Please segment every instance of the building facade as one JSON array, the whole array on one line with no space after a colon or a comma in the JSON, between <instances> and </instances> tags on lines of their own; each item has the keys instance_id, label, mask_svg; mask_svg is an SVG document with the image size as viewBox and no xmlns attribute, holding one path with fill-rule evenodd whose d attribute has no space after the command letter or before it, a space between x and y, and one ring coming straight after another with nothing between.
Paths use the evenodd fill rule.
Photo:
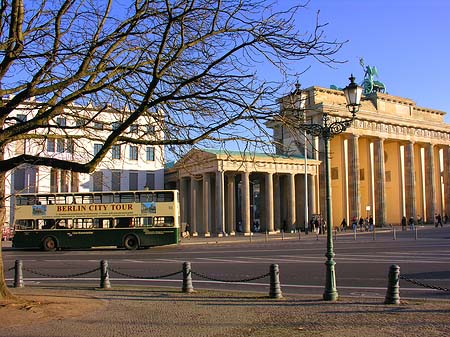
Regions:
<instances>
[{"instance_id":1,"label":"building facade","mask_svg":"<svg viewBox=\"0 0 450 337\"><path fill-rule=\"evenodd\" d=\"M407 218L422 219L426 222L433 222L437 214L450 214L450 126L444 122L444 112L417 106L412 100L378 92L374 92L362 98L361 107L351 127L343 133L332 138L330 146L330 155L333 222L334 227L339 225L343 218L347 219L373 216L376 225L399 224L403 215ZM302 91L302 111L305 115L306 123L322 123L323 114L328 114L333 121L351 117L342 91L317 87L311 87ZM274 122L269 124L274 133L274 138L281 146L276 147L279 154L298 153L303 147L298 145L298 141L302 142L303 137L298 137L299 130L290 129L281 123ZM307 148L314 158L324 161L323 139L307 137ZM289 95L280 99L280 115L293 114ZM320 195L324 195L325 183L323 166L321 164ZM325 199L320 197L320 209L325 212Z\"/></svg>"},{"instance_id":2,"label":"building facade","mask_svg":"<svg viewBox=\"0 0 450 337\"><path fill-rule=\"evenodd\" d=\"M87 174L41 166L23 164L7 173L5 190L9 197L6 210L6 219L12 225L14 213L14 195L18 193L47 193L72 192L138 190L146 188L155 189L164 189L164 147L117 143L92 174ZM113 129L118 127L126 112L121 113L111 110L105 110L100 113L97 109L82 108L75 106L69 106L66 114L50 122L52 126L47 133L38 136L34 135L26 139L10 143L5 151L6 159L22 154L29 154L78 162L86 162L101 149L105 138ZM164 137L160 120L150 116L143 116L126 131L126 136L143 139L160 139ZM31 102L18 108L16 114L17 121L25 121L31 119L36 114L39 107L37 103Z\"/></svg>"},{"instance_id":3,"label":"building facade","mask_svg":"<svg viewBox=\"0 0 450 337\"><path fill-rule=\"evenodd\" d=\"M166 172L167 187L180 189L180 198L181 222L190 224L192 234L205 236L216 235L234 235L237 231L247 235L255 230L273 233L282 229L292 231L304 227L304 219L316 213L319 205L318 184L319 180L318 176L319 160L306 159L301 156L278 156L259 153L244 153L229 151L205 150L193 150ZM304 194L306 185L309 197ZM306 201L309 207L305 208Z\"/></svg>"}]
</instances>

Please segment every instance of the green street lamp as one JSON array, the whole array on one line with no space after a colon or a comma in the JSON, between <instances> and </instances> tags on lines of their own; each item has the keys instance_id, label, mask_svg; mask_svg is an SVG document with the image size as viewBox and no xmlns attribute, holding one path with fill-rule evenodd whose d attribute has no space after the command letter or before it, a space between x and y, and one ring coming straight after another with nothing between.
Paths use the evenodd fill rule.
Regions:
<instances>
[{"instance_id":1,"label":"green street lamp","mask_svg":"<svg viewBox=\"0 0 450 337\"><path fill-rule=\"evenodd\" d=\"M326 208L327 214L326 218L327 224L327 251L325 255L327 259L325 263L326 267L326 281L323 299L333 301L337 300L338 296L336 287L335 268L333 245L332 228L331 185L331 180L330 155L329 151L331 138L345 131L352 123L355 118L360 106L360 101L363 89L355 83L355 77L351 75L350 79L350 84L343 90L346 98L348 111L352 114L351 118L335 121L331 121L327 113L323 113L322 124L316 124L300 123L298 128L313 136L321 137L324 141L325 153L325 168L326 188L325 192L326 200ZM301 95L299 88L297 88L293 95ZM300 98L296 101L300 101L301 97Z\"/></svg>"}]
</instances>

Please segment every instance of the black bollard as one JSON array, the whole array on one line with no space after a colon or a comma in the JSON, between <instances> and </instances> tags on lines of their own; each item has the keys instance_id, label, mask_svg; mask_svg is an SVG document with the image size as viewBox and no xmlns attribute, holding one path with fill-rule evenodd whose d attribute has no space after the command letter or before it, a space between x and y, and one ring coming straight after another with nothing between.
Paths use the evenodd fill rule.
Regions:
<instances>
[{"instance_id":1,"label":"black bollard","mask_svg":"<svg viewBox=\"0 0 450 337\"><path fill-rule=\"evenodd\" d=\"M186 293L190 293L194 292L193 285L192 286L191 266L190 262L184 262L183 265L183 275L182 292Z\"/></svg>"},{"instance_id":2,"label":"black bollard","mask_svg":"<svg viewBox=\"0 0 450 337\"><path fill-rule=\"evenodd\" d=\"M16 260L15 263L15 271L14 284L14 288L20 288L24 287L23 276L23 274L22 269L23 265L21 260Z\"/></svg>"},{"instance_id":3,"label":"black bollard","mask_svg":"<svg viewBox=\"0 0 450 337\"><path fill-rule=\"evenodd\" d=\"M100 288L104 289L108 289L111 288L110 279L109 281L108 262L105 260L101 260L100 267L101 274L100 277L101 277L100 282Z\"/></svg>"},{"instance_id":4,"label":"black bollard","mask_svg":"<svg viewBox=\"0 0 450 337\"><path fill-rule=\"evenodd\" d=\"M391 265L389 271L388 282L388 286L386 295L384 304L400 304L399 287L399 283L400 267L397 265Z\"/></svg>"},{"instance_id":5,"label":"black bollard","mask_svg":"<svg viewBox=\"0 0 450 337\"><path fill-rule=\"evenodd\" d=\"M280 286L279 275L279 268L278 264L271 264L270 267L270 286L269 297L272 298L282 298L282 294Z\"/></svg>"}]
</instances>

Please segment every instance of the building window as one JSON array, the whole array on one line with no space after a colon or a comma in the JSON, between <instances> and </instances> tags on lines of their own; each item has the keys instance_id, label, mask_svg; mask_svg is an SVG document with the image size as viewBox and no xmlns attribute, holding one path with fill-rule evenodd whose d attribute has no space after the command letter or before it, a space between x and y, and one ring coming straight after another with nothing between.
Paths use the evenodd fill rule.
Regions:
<instances>
[{"instance_id":1,"label":"building window","mask_svg":"<svg viewBox=\"0 0 450 337\"><path fill-rule=\"evenodd\" d=\"M153 173L146 173L146 182L145 187L147 187L149 189L155 189L155 174Z\"/></svg>"},{"instance_id":2,"label":"building window","mask_svg":"<svg viewBox=\"0 0 450 337\"><path fill-rule=\"evenodd\" d=\"M92 174L93 182L93 191L102 191L103 187L103 174L101 171L97 171Z\"/></svg>"},{"instance_id":3,"label":"building window","mask_svg":"<svg viewBox=\"0 0 450 337\"><path fill-rule=\"evenodd\" d=\"M138 160L138 147L136 146L130 146L129 159L132 160Z\"/></svg>"},{"instance_id":4,"label":"building window","mask_svg":"<svg viewBox=\"0 0 450 337\"><path fill-rule=\"evenodd\" d=\"M112 175L111 188L113 191L120 191L121 189L121 172L119 171L112 171Z\"/></svg>"},{"instance_id":5,"label":"building window","mask_svg":"<svg viewBox=\"0 0 450 337\"><path fill-rule=\"evenodd\" d=\"M138 173L136 172L130 172L129 175L129 190L138 190Z\"/></svg>"},{"instance_id":6,"label":"building window","mask_svg":"<svg viewBox=\"0 0 450 337\"><path fill-rule=\"evenodd\" d=\"M112 159L121 159L121 146L119 145L113 145L111 150L112 152Z\"/></svg>"},{"instance_id":7,"label":"building window","mask_svg":"<svg viewBox=\"0 0 450 337\"><path fill-rule=\"evenodd\" d=\"M99 143L95 144L94 145L94 150L93 154L94 156L98 154L102 148L102 144L97 144Z\"/></svg>"},{"instance_id":8,"label":"building window","mask_svg":"<svg viewBox=\"0 0 450 337\"><path fill-rule=\"evenodd\" d=\"M59 153L63 153L65 150L65 140L62 138L58 138L57 140L56 147L56 151Z\"/></svg>"},{"instance_id":9,"label":"building window","mask_svg":"<svg viewBox=\"0 0 450 337\"><path fill-rule=\"evenodd\" d=\"M364 169L360 169L360 181L364 181L365 180Z\"/></svg>"},{"instance_id":10,"label":"building window","mask_svg":"<svg viewBox=\"0 0 450 337\"><path fill-rule=\"evenodd\" d=\"M25 169L15 169L14 172L14 191L17 192L24 192L25 186Z\"/></svg>"},{"instance_id":11,"label":"building window","mask_svg":"<svg viewBox=\"0 0 450 337\"><path fill-rule=\"evenodd\" d=\"M155 132L155 126L153 125L147 125L147 134L154 134Z\"/></svg>"},{"instance_id":12,"label":"building window","mask_svg":"<svg viewBox=\"0 0 450 337\"><path fill-rule=\"evenodd\" d=\"M111 125L111 127L113 131L118 129L121 123L119 122L113 122Z\"/></svg>"},{"instance_id":13,"label":"building window","mask_svg":"<svg viewBox=\"0 0 450 337\"><path fill-rule=\"evenodd\" d=\"M84 119L78 118L77 118L75 122L77 128L78 127L84 127L86 122L85 121Z\"/></svg>"},{"instance_id":14,"label":"building window","mask_svg":"<svg viewBox=\"0 0 450 337\"><path fill-rule=\"evenodd\" d=\"M130 133L137 133L138 131L138 125L136 124L134 124L130 126Z\"/></svg>"},{"instance_id":15,"label":"building window","mask_svg":"<svg viewBox=\"0 0 450 337\"><path fill-rule=\"evenodd\" d=\"M20 123L26 122L27 120L27 116L23 114L19 114L16 116L17 120L17 124Z\"/></svg>"},{"instance_id":16,"label":"building window","mask_svg":"<svg viewBox=\"0 0 450 337\"><path fill-rule=\"evenodd\" d=\"M55 152L55 140L54 138L51 138L47 139L47 152Z\"/></svg>"},{"instance_id":17,"label":"building window","mask_svg":"<svg viewBox=\"0 0 450 337\"><path fill-rule=\"evenodd\" d=\"M61 117L57 117L56 122L57 125L61 127L65 127L66 125L66 118Z\"/></svg>"},{"instance_id":18,"label":"building window","mask_svg":"<svg viewBox=\"0 0 450 337\"><path fill-rule=\"evenodd\" d=\"M93 127L94 129L103 130L103 123L99 122L94 122Z\"/></svg>"},{"instance_id":19,"label":"building window","mask_svg":"<svg viewBox=\"0 0 450 337\"><path fill-rule=\"evenodd\" d=\"M155 151L154 147L147 147L146 150L146 160L149 161L154 161L155 159Z\"/></svg>"},{"instance_id":20,"label":"building window","mask_svg":"<svg viewBox=\"0 0 450 337\"><path fill-rule=\"evenodd\" d=\"M73 154L74 152L74 140L70 138L68 139L67 140L67 147L66 149L68 153Z\"/></svg>"}]
</instances>

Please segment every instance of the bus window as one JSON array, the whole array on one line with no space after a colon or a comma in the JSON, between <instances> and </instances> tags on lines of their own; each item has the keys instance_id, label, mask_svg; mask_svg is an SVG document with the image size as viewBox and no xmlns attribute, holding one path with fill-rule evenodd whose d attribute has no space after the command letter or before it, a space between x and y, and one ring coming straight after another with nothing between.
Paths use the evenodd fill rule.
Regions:
<instances>
[{"instance_id":1,"label":"bus window","mask_svg":"<svg viewBox=\"0 0 450 337\"><path fill-rule=\"evenodd\" d=\"M162 216L158 217L153 217L153 225L156 226L162 227L165 226L173 226L174 224L174 217L168 216Z\"/></svg>"},{"instance_id":2,"label":"bus window","mask_svg":"<svg viewBox=\"0 0 450 337\"><path fill-rule=\"evenodd\" d=\"M102 194L101 197L101 203L113 203L114 201L114 195L112 194Z\"/></svg>"},{"instance_id":3,"label":"bus window","mask_svg":"<svg viewBox=\"0 0 450 337\"><path fill-rule=\"evenodd\" d=\"M138 196L139 202L150 202L155 201L154 198L154 193L150 192L141 192L143 193L138 193Z\"/></svg>"},{"instance_id":4,"label":"bus window","mask_svg":"<svg viewBox=\"0 0 450 337\"><path fill-rule=\"evenodd\" d=\"M119 218L118 220L117 218L117 223L116 227L119 228L125 228L132 227L132 218Z\"/></svg>"},{"instance_id":5,"label":"bus window","mask_svg":"<svg viewBox=\"0 0 450 337\"><path fill-rule=\"evenodd\" d=\"M146 217L142 218L142 226L147 227L149 227L153 226L152 219L152 217Z\"/></svg>"},{"instance_id":6,"label":"bus window","mask_svg":"<svg viewBox=\"0 0 450 337\"><path fill-rule=\"evenodd\" d=\"M124 193L120 194L120 202L135 202L135 195L131 193Z\"/></svg>"},{"instance_id":7,"label":"bus window","mask_svg":"<svg viewBox=\"0 0 450 337\"><path fill-rule=\"evenodd\" d=\"M47 219L45 220L44 221L44 226L41 228L46 229L50 229L54 228L56 223L54 219Z\"/></svg>"},{"instance_id":8,"label":"bus window","mask_svg":"<svg viewBox=\"0 0 450 337\"><path fill-rule=\"evenodd\" d=\"M164 191L166 192L157 192L156 195L156 200L162 202L170 202L174 200L174 197L173 192L169 191Z\"/></svg>"}]
</instances>

